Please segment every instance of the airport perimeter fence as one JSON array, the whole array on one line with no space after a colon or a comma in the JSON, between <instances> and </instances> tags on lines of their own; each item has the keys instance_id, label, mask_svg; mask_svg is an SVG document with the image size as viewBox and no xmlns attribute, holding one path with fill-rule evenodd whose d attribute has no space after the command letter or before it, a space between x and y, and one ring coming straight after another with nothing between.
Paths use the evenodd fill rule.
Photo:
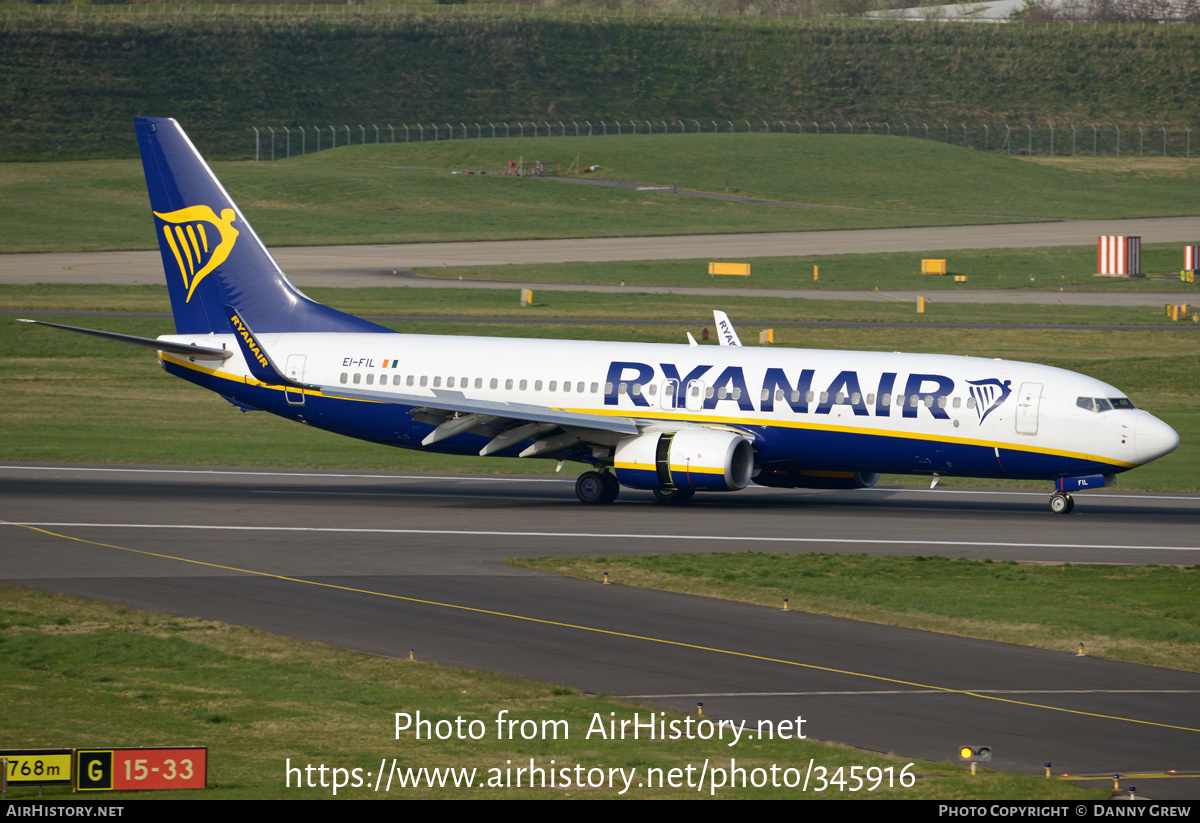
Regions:
<instances>
[{"instance_id":1,"label":"airport perimeter fence","mask_svg":"<svg viewBox=\"0 0 1200 823\"><path fill-rule=\"evenodd\" d=\"M1149 125L958 123L923 121L812 119L642 119L615 120L484 121L351 125L253 127L256 160L273 160L351 145L428 142L516 137L526 138L612 136L641 136L675 134L761 133L888 137L933 140L961 147L1004 154L1049 156L1190 157L1192 134L1190 127Z\"/></svg>"}]
</instances>

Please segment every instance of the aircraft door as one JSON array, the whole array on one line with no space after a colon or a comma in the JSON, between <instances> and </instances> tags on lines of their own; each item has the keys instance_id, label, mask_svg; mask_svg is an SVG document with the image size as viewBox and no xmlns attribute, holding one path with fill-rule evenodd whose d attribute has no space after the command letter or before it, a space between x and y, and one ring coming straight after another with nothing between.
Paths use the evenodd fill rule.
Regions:
<instances>
[{"instance_id":1,"label":"aircraft door","mask_svg":"<svg viewBox=\"0 0 1200 823\"><path fill-rule=\"evenodd\" d=\"M674 379L667 379L662 386L660 404L663 409L673 409L677 408L677 400L679 381Z\"/></svg>"},{"instance_id":2,"label":"aircraft door","mask_svg":"<svg viewBox=\"0 0 1200 823\"><path fill-rule=\"evenodd\" d=\"M288 355L285 371L287 377L298 382L303 382L306 356L299 354ZM297 390L286 388L285 395L289 405L305 405L305 395Z\"/></svg>"},{"instance_id":3,"label":"aircraft door","mask_svg":"<svg viewBox=\"0 0 1200 823\"><path fill-rule=\"evenodd\" d=\"M1021 434L1036 435L1038 431L1038 419L1041 393L1043 385L1039 383L1023 383L1020 388L1018 399L1016 417L1016 432Z\"/></svg>"},{"instance_id":4,"label":"aircraft door","mask_svg":"<svg viewBox=\"0 0 1200 823\"><path fill-rule=\"evenodd\" d=\"M688 383L686 395L686 409L693 411L698 411L702 409L705 398L706 384L700 380L693 380Z\"/></svg>"}]
</instances>

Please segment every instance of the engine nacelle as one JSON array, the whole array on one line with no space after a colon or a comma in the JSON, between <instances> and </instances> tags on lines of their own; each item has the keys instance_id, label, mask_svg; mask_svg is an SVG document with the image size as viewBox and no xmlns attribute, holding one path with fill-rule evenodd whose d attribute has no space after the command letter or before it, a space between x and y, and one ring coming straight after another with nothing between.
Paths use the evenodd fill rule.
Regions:
<instances>
[{"instance_id":1,"label":"engine nacelle","mask_svg":"<svg viewBox=\"0 0 1200 823\"><path fill-rule=\"evenodd\" d=\"M639 489L673 489L719 491L734 491L743 489L749 484L754 468L754 453L751 440L743 434L722 430L697 428L670 432L648 432L618 442L614 454L614 469L620 484Z\"/></svg>"},{"instance_id":2,"label":"engine nacelle","mask_svg":"<svg viewBox=\"0 0 1200 823\"><path fill-rule=\"evenodd\" d=\"M781 488L848 489L873 487L880 478L880 473L868 472L802 470L788 467L779 469L765 468L754 477L754 482L759 485Z\"/></svg>"}]
</instances>

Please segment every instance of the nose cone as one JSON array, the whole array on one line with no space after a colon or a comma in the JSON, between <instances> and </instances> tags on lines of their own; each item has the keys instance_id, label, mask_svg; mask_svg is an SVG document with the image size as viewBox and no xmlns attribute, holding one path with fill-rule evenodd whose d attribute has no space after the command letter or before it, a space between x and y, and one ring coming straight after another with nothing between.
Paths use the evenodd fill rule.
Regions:
<instances>
[{"instance_id":1,"label":"nose cone","mask_svg":"<svg viewBox=\"0 0 1200 823\"><path fill-rule=\"evenodd\" d=\"M1164 456L1172 451L1179 445L1180 439L1177 433L1169 426L1149 413L1144 412L1136 419L1134 442L1136 456L1139 462L1144 464Z\"/></svg>"}]
</instances>

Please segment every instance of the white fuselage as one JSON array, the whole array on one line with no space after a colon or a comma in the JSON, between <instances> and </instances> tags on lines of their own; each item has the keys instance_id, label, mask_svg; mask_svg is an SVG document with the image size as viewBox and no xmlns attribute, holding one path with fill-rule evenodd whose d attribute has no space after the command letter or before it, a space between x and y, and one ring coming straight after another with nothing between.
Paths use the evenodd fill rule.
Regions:
<instances>
[{"instance_id":1,"label":"white fuselage","mask_svg":"<svg viewBox=\"0 0 1200 823\"><path fill-rule=\"evenodd\" d=\"M450 394L473 400L542 407L632 419L641 425L706 426L737 430L753 438L760 462L791 460L811 468L1006 477L1047 477L1123 471L1167 453L1179 442L1173 431L1146 412L1132 408L1122 392L1102 381L1058 368L1020 362L946 355L387 334L298 334L260 334L260 341L287 376L304 384L392 393L431 400ZM248 404L344 432L347 418L363 411L363 401L336 400L338 412L327 409L319 417L304 411L322 396L318 390L290 391L293 403L262 404L260 391L285 392L254 381L232 335L177 335L161 338L235 351L224 363L166 355L163 363L214 377L224 386L256 388L255 397L234 395ZM416 448L420 428L391 423L368 439ZM1131 407L1102 410L1084 408L1083 398ZM450 437L434 450L470 451Z\"/></svg>"}]
</instances>

